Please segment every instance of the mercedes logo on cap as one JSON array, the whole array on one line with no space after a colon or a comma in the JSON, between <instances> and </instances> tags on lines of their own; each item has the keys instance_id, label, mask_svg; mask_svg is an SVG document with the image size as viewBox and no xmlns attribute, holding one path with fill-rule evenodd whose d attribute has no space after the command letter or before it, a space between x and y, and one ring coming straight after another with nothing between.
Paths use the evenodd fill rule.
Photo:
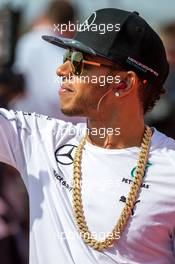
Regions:
<instances>
[{"instance_id":1,"label":"mercedes logo on cap","mask_svg":"<svg viewBox=\"0 0 175 264\"><path fill-rule=\"evenodd\" d=\"M91 15L81 24L80 25L78 31L80 32L84 31L89 30L90 27L93 23L94 25L94 22L96 18L96 12L93 12L92 15Z\"/></svg>"}]
</instances>

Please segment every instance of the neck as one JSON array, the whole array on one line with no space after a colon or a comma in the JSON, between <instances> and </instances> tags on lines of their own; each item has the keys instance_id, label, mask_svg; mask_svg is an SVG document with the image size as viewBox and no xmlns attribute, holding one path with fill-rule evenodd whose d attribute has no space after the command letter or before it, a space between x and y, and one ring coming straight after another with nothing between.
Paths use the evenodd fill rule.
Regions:
<instances>
[{"instance_id":1,"label":"neck","mask_svg":"<svg viewBox=\"0 0 175 264\"><path fill-rule=\"evenodd\" d=\"M111 149L118 148L125 148L137 146L140 147L142 140L145 128L144 119L140 117L139 119L129 118L131 119L121 119L118 123L115 119L115 125L113 121L103 123L98 120L94 119L88 119L87 128L88 126L88 134L87 141L88 141L93 144L98 146Z\"/></svg>"}]
</instances>

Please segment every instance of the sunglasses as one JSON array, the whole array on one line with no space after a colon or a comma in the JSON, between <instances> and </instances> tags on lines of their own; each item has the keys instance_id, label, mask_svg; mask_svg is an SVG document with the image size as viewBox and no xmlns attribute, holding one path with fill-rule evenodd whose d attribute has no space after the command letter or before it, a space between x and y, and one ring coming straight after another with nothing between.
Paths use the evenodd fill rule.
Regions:
<instances>
[{"instance_id":1,"label":"sunglasses","mask_svg":"<svg viewBox=\"0 0 175 264\"><path fill-rule=\"evenodd\" d=\"M100 63L93 61L85 60L83 57L83 53L78 51L73 51L69 49L67 49L63 57L63 62L64 64L67 60L71 61L72 69L73 73L78 76L79 76L83 73L84 65L85 64L86 64L98 67L104 66L107 67L114 68L114 66L112 65L108 65ZM116 67L115 68L116 70Z\"/></svg>"}]
</instances>

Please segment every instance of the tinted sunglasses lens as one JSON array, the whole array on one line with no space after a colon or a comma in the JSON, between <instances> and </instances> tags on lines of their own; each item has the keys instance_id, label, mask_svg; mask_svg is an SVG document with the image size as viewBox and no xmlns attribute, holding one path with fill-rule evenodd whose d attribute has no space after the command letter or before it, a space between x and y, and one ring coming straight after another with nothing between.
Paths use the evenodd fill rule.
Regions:
<instances>
[{"instance_id":1,"label":"tinted sunglasses lens","mask_svg":"<svg viewBox=\"0 0 175 264\"><path fill-rule=\"evenodd\" d=\"M66 61L71 59L71 54L73 53L69 50L66 50L66 51L63 56L63 63L67 62Z\"/></svg>"},{"instance_id":2,"label":"tinted sunglasses lens","mask_svg":"<svg viewBox=\"0 0 175 264\"><path fill-rule=\"evenodd\" d=\"M83 54L80 52L73 52L71 57L71 61L74 69L74 74L77 75L81 75L83 66Z\"/></svg>"}]
</instances>

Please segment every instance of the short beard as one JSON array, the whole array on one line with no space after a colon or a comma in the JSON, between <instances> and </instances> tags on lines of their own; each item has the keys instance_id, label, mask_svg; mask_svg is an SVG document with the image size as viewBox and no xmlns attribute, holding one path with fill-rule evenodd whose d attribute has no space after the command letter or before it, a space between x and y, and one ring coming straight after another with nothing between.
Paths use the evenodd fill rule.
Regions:
<instances>
[{"instance_id":1,"label":"short beard","mask_svg":"<svg viewBox=\"0 0 175 264\"><path fill-rule=\"evenodd\" d=\"M77 108L75 109L63 109L65 108L61 109L63 108L59 109L61 110L61 112L67 116L73 117L74 116L86 116L84 115L83 115L82 110Z\"/></svg>"},{"instance_id":2,"label":"short beard","mask_svg":"<svg viewBox=\"0 0 175 264\"><path fill-rule=\"evenodd\" d=\"M78 98L78 100L76 100L76 104L75 102L73 107L70 107L66 108L62 107L60 108L61 112L66 115L69 116L73 117L74 116L80 116L85 117L87 112L84 110L89 108L89 104L88 106L87 101L81 98Z\"/></svg>"},{"instance_id":3,"label":"short beard","mask_svg":"<svg viewBox=\"0 0 175 264\"><path fill-rule=\"evenodd\" d=\"M62 107L60 107L60 109L64 115L71 116L71 117L75 116L88 117L89 109L93 110L97 110L97 108L99 100L98 98L93 98L89 99L88 97L83 97L83 99L80 95L79 98L78 96L74 102L72 108L71 106L66 108Z\"/></svg>"}]
</instances>

